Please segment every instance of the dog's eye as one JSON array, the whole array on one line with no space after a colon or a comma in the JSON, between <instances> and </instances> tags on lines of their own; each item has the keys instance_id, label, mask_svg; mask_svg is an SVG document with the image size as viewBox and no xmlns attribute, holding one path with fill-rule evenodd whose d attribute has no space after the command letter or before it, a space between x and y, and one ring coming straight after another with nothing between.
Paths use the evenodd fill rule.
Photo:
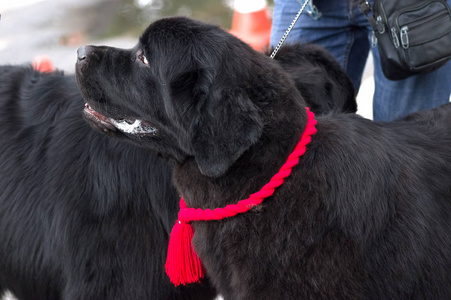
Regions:
<instances>
[{"instance_id":1,"label":"dog's eye","mask_svg":"<svg viewBox=\"0 0 451 300\"><path fill-rule=\"evenodd\" d=\"M142 53L138 55L138 57L141 61L143 63L146 65L148 65L148 61L144 54Z\"/></svg>"}]
</instances>

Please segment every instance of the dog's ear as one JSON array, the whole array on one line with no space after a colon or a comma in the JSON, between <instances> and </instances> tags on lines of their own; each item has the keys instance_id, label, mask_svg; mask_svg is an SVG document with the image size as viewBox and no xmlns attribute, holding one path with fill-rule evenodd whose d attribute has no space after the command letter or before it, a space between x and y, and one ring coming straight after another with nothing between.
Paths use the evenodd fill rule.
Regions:
<instances>
[{"instance_id":1,"label":"dog's ear","mask_svg":"<svg viewBox=\"0 0 451 300\"><path fill-rule=\"evenodd\" d=\"M225 173L230 166L252 145L257 142L261 135L263 130L263 123L259 110L246 94L244 90L238 89L232 91L216 90L213 87L209 92L207 97L199 109L197 117L193 121L191 128L191 143L198 166L202 174L212 177L218 177Z\"/></svg>"}]
</instances>

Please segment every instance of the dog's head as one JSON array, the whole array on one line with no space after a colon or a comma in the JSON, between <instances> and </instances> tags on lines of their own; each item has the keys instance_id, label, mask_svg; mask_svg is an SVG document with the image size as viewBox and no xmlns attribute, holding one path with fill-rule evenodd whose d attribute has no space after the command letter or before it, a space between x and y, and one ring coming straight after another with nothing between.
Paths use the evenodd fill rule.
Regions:
<instances>
[{"instance_id":1,"label":"dog's head","mask_svg":"<svg viewBox=\"0 0 451 300\"><path fill-rule=\"evenodd\" d=\"M317 114L325 114L334 112L355 113L357 110L357 105L354 88L350 79L338 62L327 50L316 44L286 44L277 52L275 59L290 76L294 81L297 88L305 99L310 109ZM266 53L268 54L272 53L272 49Z\"/></svg>"},{"instance_id":2,"label":"dog's head","mask_svg":"<svg viewBox=\"0 0 451 300\"><path fill-rule=\"evenodd\" d=\"M76 67L77 82L87 103L84 113L90 124L108 134L157 151L180 162L189 157L194 157L202 173L209 176L220 176L241 154L258 141L263 131L265 119L262 106L271 106L271 100L288 95L296 97L302 107L303 101L290 79L266 56L255 51L235 37L215 26L180 17L159 20L151 24L142 35L134 48L126 50L108 47L85 46L79 49Z\"/></svg>"}]
</instances>

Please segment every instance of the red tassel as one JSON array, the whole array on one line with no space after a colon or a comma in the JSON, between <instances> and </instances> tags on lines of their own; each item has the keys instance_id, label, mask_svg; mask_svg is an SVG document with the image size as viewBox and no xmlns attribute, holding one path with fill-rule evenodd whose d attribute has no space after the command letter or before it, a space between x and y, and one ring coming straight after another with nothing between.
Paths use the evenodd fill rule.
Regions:
<instances>
[{"instance_id":1,"label":"red tassel","mask_svg":"<svg viewBox=\"0 0 451 300\"><path fill-rule=\"evenodd\" d=\"M170 237L167 257L165 267L166 272L169 277L171 282L176 286L182 284L184 285L189 283L198 282L205 275L205 271L199 258L195 252L192 245L192 239L194 231L190 224L177 220L172 230Z\"/></svg>"}]
</instances>

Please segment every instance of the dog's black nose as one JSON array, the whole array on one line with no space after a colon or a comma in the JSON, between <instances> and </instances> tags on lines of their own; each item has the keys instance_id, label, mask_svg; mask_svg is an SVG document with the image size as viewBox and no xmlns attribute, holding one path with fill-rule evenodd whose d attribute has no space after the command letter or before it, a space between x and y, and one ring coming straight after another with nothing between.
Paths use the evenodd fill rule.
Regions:
<instances>
[{"instance_id":1,"label":"dog's black nose","mask_svg":"<svg viewBox=\"0 0 451 300\"><path fill-rule=\"evenodd\" d=\"M86 59L86 58L89 54L90 51L92 51L92 47L90 46L81 46L77 51L77 55L78 61L82 61Z\"/></svg>"},{"instance_id":2,"label":"dog's black nose","mask_svg":"<svg viewBox=\"0 0 451 300\"><path fill-rule=\"evenodd\" d=\"M80 47L77 51L77 57L79 61L84 60L86 57L86 48L87 47L84 46Z\"/></svg>"}]
</instances>

